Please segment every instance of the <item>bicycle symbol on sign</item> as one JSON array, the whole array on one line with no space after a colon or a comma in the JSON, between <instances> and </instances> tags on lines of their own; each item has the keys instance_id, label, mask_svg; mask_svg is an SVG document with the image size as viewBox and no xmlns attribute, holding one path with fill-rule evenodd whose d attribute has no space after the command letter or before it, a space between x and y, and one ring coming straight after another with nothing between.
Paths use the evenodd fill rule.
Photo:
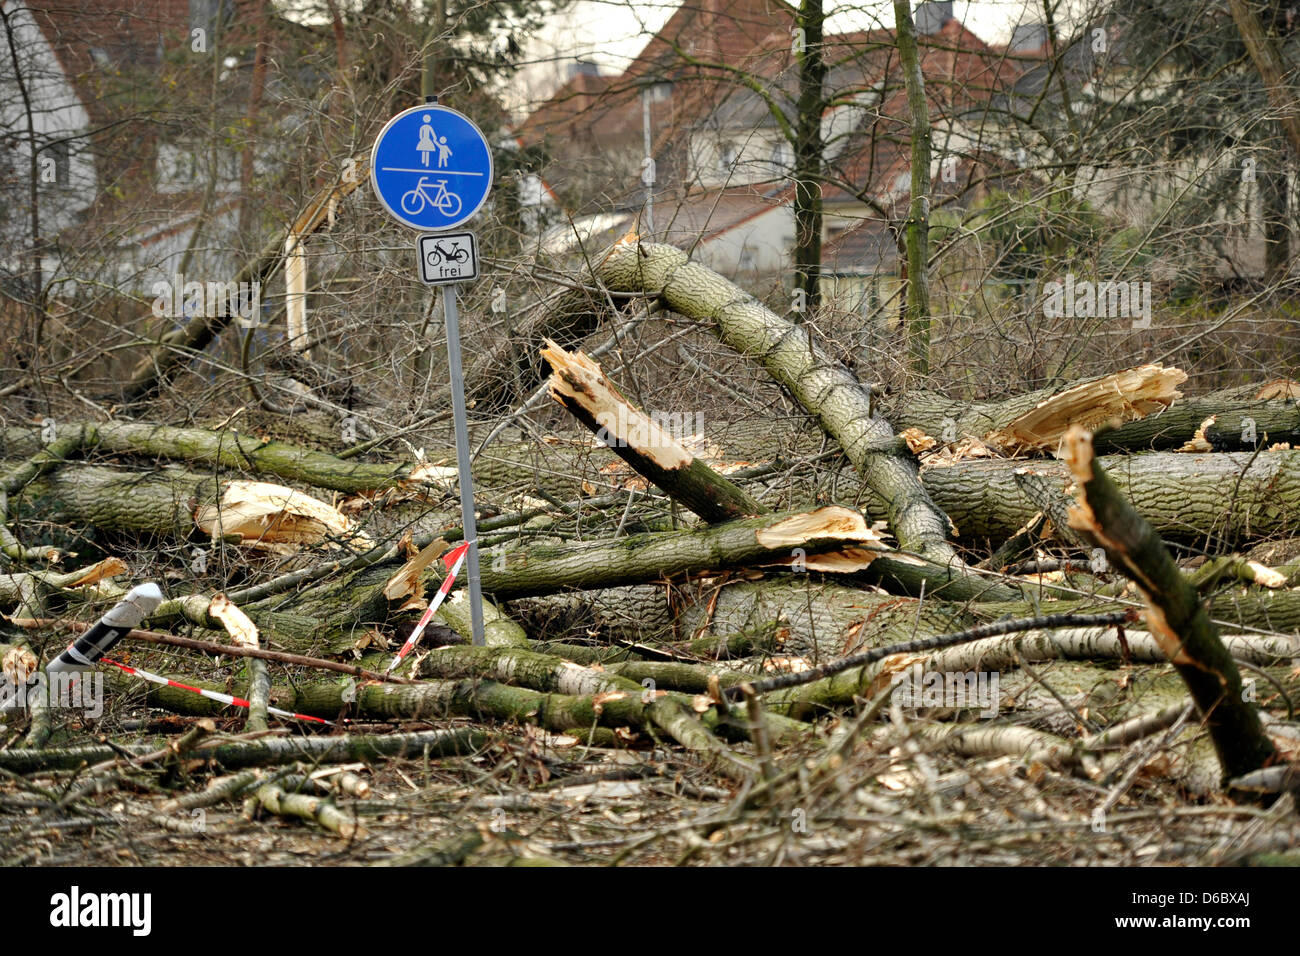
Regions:
<instances>
[{"instance_id":1,"label":"bicycle symbol on sign","mask_svg":"<svg viewBox=\"0 0 1300 956\"><path fill-rule=\"evenodd\" d=\"M426 262L432 267L438 266L445 261L451 263L462 264L470 260L470 250L454 242L450 249L446 247L440 242L435 242L428 250L425 255Z\"/></svg>"},{"instance_id":2,"label":"bicycle symbol on sign","mask_svg":"<svg viewBox=\"0 0 1300 956\"><path fill-rule=\"evenodd\" d=\"M403 195L400 202L402 210L408 215L414 216L419 214L428 204L448 218L454 218L460 213L462 206L460 197L446 189L447 179L433 181L432 185L437 187L431 190L429 177L421 176L415 188Z\"/></svg>"}]
</instances>

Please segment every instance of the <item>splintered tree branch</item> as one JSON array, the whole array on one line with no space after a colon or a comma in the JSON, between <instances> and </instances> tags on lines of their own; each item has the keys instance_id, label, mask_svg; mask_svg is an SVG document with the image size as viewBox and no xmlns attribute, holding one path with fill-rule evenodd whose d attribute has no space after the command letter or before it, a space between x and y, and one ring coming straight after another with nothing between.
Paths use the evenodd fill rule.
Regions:
<instances>
[{"instance_id":1,"label":"splintered tree branch","mask_svg":"<svg viewBox=\"0 0 1300 956\"><path fill-rule=\"evenodd\" d=\"M126 402L139 401L153 394L218 336L235 319L227 308L221 314L210 316L201 311L179 328L162 335L148 356L141 360L123 389ZM339 182L320 190L286 229L270 238L256 256L247 262L233 278L233 285L266 281L282 263L287 241L309 235L325 223L333 206L369 178L369 158L361 155L343 167L349 171Z\"/></svg>"},{"instance_id":2,"label":"splintered tree branch","mask_svg":"<svg viewBox=\"0 0 1300 956\"><path fill-rule=\"evenodd\" d=\"M1068 517L1072 526L1105 550L1111 563L1136 584L1146 603L1146 621L1149 630L1185 682L1209 730L1225 780L1267 766L1277 758L1276 750L1264 731L1257 710L1243 698L1242 682L1234 660L1222 643L1193 586L1180 571L1157 534L1122 495L1095 458L1090 432L1075 426L1065 436L1064 455L1076 483L1075 502Z\"/></svg>"},{"instance_id":3,"label":"splintered tree branch","mask_svg":"<svg viewBox=\"0 0 1300 956\"><path fill-rule=\"evenodd\" d=\"M965 566L947 539L951 524L919 482L916 463L898 454L894 432L884 420L873 416L869 390L846 368L812 340L810 333L772 312L752 296L702 264L691 262L686 252L665 244L641 243L633 236L621 240L596 270L598 278L614 291L655 294L677 313L708 324L723 343L758 363L805 408L816 416L823 429L838 441L868 486L885 502L892 528L902 548L961 573Z\"/></svg>"},{"instance_id":4,"label":"splintered tree branch","mask_svg":"<svg viewBox=\"0 0 1300 956\"><path fill-rule=\"evenodd\" d=\"M549 382L550 395L634 469L709 523L735 518L756 516L770 511L748 493L703 463L657 422L626 400L597 364L581 352L569 352L550 340L540 353L553 369Z\"/></svg>"}]
</instances>

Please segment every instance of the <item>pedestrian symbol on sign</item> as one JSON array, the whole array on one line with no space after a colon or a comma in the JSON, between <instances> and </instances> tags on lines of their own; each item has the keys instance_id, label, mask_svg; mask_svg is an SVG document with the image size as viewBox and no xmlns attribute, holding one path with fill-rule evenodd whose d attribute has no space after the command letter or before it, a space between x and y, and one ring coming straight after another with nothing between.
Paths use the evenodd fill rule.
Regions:
<instances>
[{"instance_id":1,"label":"pedestrian symbol on sign","mask_svg":"<svg viewBox=\"0 0 1300 956\"><path fill-rule=\"evenodd\" d=\"M436 151L438 155L438 168L445 168L454 151L447 144L447 136L438 137L431 123L431 115L426 112L423 116L423 123L420 129L417 148L421 155L421 161L426 168L429 164L429 154Z\"/></svg>"}]
</instances>

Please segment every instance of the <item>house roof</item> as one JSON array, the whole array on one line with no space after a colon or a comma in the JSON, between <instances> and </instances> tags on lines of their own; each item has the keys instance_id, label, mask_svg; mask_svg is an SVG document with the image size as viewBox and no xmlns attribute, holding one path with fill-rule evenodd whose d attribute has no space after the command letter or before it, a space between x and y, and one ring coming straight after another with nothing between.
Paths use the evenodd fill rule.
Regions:
<instances>
[{"instance_id":1,"label":"house roof","mask_svg":"<svg viewBox=\"0 0 1300 956\"><path fill-rule=\"evenodd\" d=\"M687 148L692 130L758 129L776 124L765 96L772 96L788 110L797 96L797 73L789 39L795 11L786 4L764 0L703 0L682 5L619 77L574 76L522 124L519 138L526 143L547 143L549 155L543 178L566 194L566 186L582 187L592 205L630 209L640 205L644 190L639 181L643 120L640 90L652 78L672 79L672 96L650 104L650 124L655 136L651 151L658 165L659 187L689 185L693 174ZM910 119L893 29L833 34L824 39L828 89L845 92L822 119L834 140L826 155L829 169L844 185L825 189L828 202L847 201L866 195L899 196L899 175L906 172ZM949 19L936 31L918 37L933 126L939 128L987 107L999 89L1006 89L1031 63L988 45L956 19ZM696 61L725 63L765 82L765 94L737 84L725 72L704 69Z\"/></svg>"},{"instance_id":2,"label":"house roof","mask_svg":"<svg viewBox=\"0 0 1300 956\"><path fill-rule=\"evenodd\" d=\"M620 203L639 191L637 180L641 167L625 168L613 159L614 150L639 152L643 136L642 90L653 83L672 82L671 95L648 105L653 133L652 153L664 168L681 159L673 155L684 129L692 128L710 114L734 88L719 64L764 76L774 74L788 58L794 9L782 0L699 0L682 4L618 77L577 73L521 123L515 134L525 146L545 145L549 159L544 178L562 193L566 184L584 182L604 205Z\"/></svg>"},{"instance_id":3,"label":"house roof","mask_svg":"<svg viewBox=\"0 0 1300 956\"><path fill-rule=\"evenodd\" d=\"M674 244L706 243L755 218L789 203L793 197L793 186L782 184L736 186L697 192L673 203L656 207L656 222L663 224L655 231L667 242Z\"/></svg>"},{"instance_id":4,"label":"house roof","mask_svg":"<svg viewBox=\"0 0 1300 956\"><path fill-rule=\"evenodd\" d=\"M880 274L891 274L897 271L898 249L894 235L888 223L879 219L867 219L857 226L851 227L831 238L822 246L822 274L844 276L872 276Z\"/></svg>"}]
</instances>

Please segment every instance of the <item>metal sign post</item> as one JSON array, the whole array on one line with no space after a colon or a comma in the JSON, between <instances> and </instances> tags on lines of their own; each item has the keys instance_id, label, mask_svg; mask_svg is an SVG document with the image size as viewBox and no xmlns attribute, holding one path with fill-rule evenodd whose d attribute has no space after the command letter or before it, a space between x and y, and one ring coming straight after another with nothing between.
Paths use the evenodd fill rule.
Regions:
<instances>
[{"instance_id":1,"label":"metal sign post","mask_svg":"<svg viewBox=\"0 0 1300 956\"><path fill-rule=\"evenodd\" d=\"M464 388L456 284L478 277L478 252L475 234L446 232L473 218L485 201L492 185L493 165L487 139L473 122L456 111L433 103L407 109L391 119L377 137L371 156L372 185L382 205L398 221L421 232L416 246L420 281L441 287L446 329L464 543L469 545L466 559L473 644L485 644L479 555Z\"/></svg>"},{"instance_id":2,"label":"metal sign post","mask_svg":"<svg viewBox=\"0 0 1300 956\"><path fill-rule=\"evenodd\" d=\"M470 594L473 643L479 646L485 644L480 571L467 419L464 394L464 380L461 356L456 284L448 283L442 287L442 293L447 339L458 473L464 541L470 543L467 555L467 576Z\"/></svg>"}]
</instances>

